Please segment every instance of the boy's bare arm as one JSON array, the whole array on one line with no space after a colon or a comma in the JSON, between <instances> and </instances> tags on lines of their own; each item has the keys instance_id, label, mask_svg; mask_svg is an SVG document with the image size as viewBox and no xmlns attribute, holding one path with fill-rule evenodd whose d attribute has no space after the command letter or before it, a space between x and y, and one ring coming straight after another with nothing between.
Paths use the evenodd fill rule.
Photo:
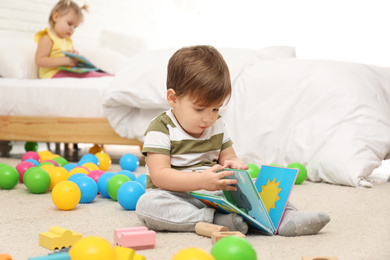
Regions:
<instances>
[{"instance_id":1,"label":"boy's bare arm","mask_svg":"<svg viewBox=\"0 0 390 260\"><path fill-rule=\"evenodd\" d=\"M248 165L238 158L232 146L229 147L221 151L219 158L219 163L225 168L239 169L243 170L247 170L248 169Z\"/></svg>"},{"instance_id":2,"label":"boy's bare arm","mask_svg":"<svg viewBox=\"0 0 390 260\"><path fill-rule=\"evenodd\" d=\"M230 171L217 172L224 168L220 165L216 165L203 172L184 172L173 169L170 164L170 157L166 155L153 153L147 153L147 162L151 178L154 184L158 187L166 190L183 192L190 191L200 190L202 189L211 191L220 190L229 190L234 191L236 188L229 185L236 184L238 180L228 179L222 179L223 177L234 174Z\"/></svg>"}]
</instances>

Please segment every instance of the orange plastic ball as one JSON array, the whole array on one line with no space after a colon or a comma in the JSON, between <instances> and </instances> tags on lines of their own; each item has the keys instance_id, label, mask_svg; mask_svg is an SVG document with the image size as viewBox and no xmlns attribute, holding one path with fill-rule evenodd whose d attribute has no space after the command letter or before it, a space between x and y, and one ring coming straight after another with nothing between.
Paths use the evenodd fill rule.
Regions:
<instances>
[{"instance_id":1,"label":"orange plastic ball","mask_svg":"<svg viewBox=\"0 0 390 260\"><path fill-rule=\"evenodd\" d=\"M73 245L69 251L69 255L72 260L117 260L116 255L114 247L106 240L100 237L94 236L89 236L79 240Z\"/></svg>"},{"instance_id":2,"label":"orange plastic ball","mask_svg":"<svg viewBox=\"0 0 390 260\"><path fill-rule=\"evenodd\" d=\"M89 153L94 154L98 153L103 152L103 147L100 146L96 144L94 146L89 149Z\"/></svg>"},{"instance_id":3,"label":"orange plastic ball","mask_svg":"<svg viewBox=\"0 0 390 260\"><path fill-rule=\"evenodd\" d=\"M52 200L55 206L60 209L63 210L70 210L77 206L80 201L81 197L81 193L80 189L77 185L77 184L71 181L62 181L55 185L52 191Z\"/></svg>"}]
</instances>

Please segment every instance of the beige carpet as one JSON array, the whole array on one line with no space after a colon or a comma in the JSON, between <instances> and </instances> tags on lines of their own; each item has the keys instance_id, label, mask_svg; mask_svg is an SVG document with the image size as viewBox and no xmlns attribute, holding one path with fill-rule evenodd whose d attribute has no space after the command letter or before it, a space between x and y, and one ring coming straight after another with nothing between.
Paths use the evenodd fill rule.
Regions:
<instances>
[{"instance_id":1,"label":"beige carpet","mask_svg":"<svg viewBox=\"0 0 390 260\"><path fill-rule=\"evenodd\" d=\"M372 189L347 187L318 183L305 182L295 187L290 200L301 210L310 211L326 211L331 217L331 221L318 235L298 237L264 236L251 233L246 237L256 250L258 259L285 260L298 260L307 255L320 256L335 256L339 259L390 259L390 182L375 182ZM32 257L46 255L52 251L40 246L38 237L40 232L47 232L51 226L55 225L81 233L85 236L99 236L114 244L113 233L115 228L130 227L141 225L133 211L126 211L115 201L98 196L91 204L80 204L74 209L70 211L62 211L56 208L52 202L50 192L38 195L30 193L23 184L18 184L13 190L0 190L0 253L8 253L16 260ZM211 240L193 233L184 233L158 232L156 245L154 249L137 251L149 260L169 260L179 250L189 247L198 247L210 252L212 247ZM0 158L0 163L7 163L15 167L19 160ZM109 170L116 171L120 170L118 165L113 165ZM143 173L144 167L137 170L138 174Z\"/></svg>"}]
</instances>

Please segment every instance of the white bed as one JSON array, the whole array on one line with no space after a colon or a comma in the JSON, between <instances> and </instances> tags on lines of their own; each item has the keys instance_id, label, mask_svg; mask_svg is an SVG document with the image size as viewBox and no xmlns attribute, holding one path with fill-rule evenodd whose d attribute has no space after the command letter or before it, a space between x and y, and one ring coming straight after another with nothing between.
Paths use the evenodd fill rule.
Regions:
<instances>
[{"instance_id":1,"label":"white bed","mask_svg":"<svg viewBox=\"0 0 390 260\"><path fill-rule=\"evenodd\" d=\"M307 166L309 179L316 182L323 181L330 183L352 186L370 186L365 180L381 163L388 156L390 147L390 68L336 61L295 59L294 47L269 47L259 51L243 49L220 49L225 58L230 69L233 89L233 94L229 103L221 112L233 141L237 153L246 163L287 165L293 162L299 162ZM149 121L160 112L169 108L165 99L166 66L169 58L175 51L171 49L143 53L133 57L124 69L118 72L106 94L103 103L104 113L119 136L141 140Z\"/></svg>"}]
</instances>

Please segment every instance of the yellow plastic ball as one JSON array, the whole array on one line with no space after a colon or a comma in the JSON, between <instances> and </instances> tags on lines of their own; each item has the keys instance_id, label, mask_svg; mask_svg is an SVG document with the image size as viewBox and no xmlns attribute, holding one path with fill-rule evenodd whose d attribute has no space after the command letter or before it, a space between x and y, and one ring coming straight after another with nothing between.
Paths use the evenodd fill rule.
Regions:
<instances>
[{"instance_id":1,"label":"yellow plastic ball","mask_svg":"<svg viewBox=\"0 0 390 260\"><path fill-rule=\"evenodd\" d=\"M43 165L39 166L39 167L47 172L48 172L52 169L56 167L55 166L50 164L47 164Z\"/></svg>"},{"instance_id":2,"label":"yellow plastic ball","mask_svg":"<svg viewBox=\"0 0 390 260\"><path fill-rule=\"evenodd\" d=\"M50 160L52 157L52 152L47 150L42 151L38 152L39 158L40 156L41 162L42 162L46 160Z\"/></svg>"},{"instance_id":3,"label":"yellow plastic ball","mask_svg":"<svg viewBox=\"0 0 390 260\"><path fill-rule=\"evenodd\" d=\"M87 167L86 168L90 171L97 170L99 169L99 165L98 167L95 163L89 162L85 163L81 166Z\"/></svg>"},{"instance_id":4,"label":"yellow plastic ball","mask_svg":"<svg viewBox=\"0 0 390 260\"><path fill-rule=\"evenodd\" d=\"M54 167L50 169L49 169L48 173L50 177L50 184L49 189L53 189L55 186L57 184L62 181L64 181L68 179L69 177L69 173L65 168L61 167Z\"/></svg>"},{"instance_id":5,"label":"yellow plastic ball","mask_svg":"<svg viewBox=\"0 0 390 260\"><path fill-rule=\"evenodd\" d=\"M198 248L192 247L193 248L189 248L183 249L175 254L171 260L215 260L215 258L209 253L203 250Z\"/></svg>"},{"instance_id":6,"label":"yellow plastic ball","mask_svg":"<svg viewBox=\"0 0 390 260\"><path fill-rule=\"evenodd\" d=\"M96 144L94 146L89 149L89 153L94 154L98 153L103 152L103 148L100 146Z\"/></svg>"},{"instance_id":7,"label":"yellow plastic ball","mask_svg":"<svg viewBox=\"0 0 390 260\"><path fill-rule=\"evenodd\" d=\"M71 247L69 251L69 255L72 260L116 260L116 256L114 247L106 240L100 237L94 236L89 236L79 240Z\"/></svg>"},{"instance_id":8,"label":"yellow plastic ball","mask_svg":"<svg viewBox=\"0 0 390 260\"><path fill-rule=\"evenodd\" d=\"M90 171L87 169L80 167L76 167L72 169L69 172L69 176L70 176L77 173L82 173L87 175Z\"/></svg>"},{"instance_id":9,"label":"yellow plastic ball","mask_svg":"<svg viewBox=\"0 0 390 260\"><path fill-rule=\"evenodd\" d=\"M55 185L52 191L52 200L55 206L60 209L63 210L70 210L77 206L80 201L81 197L81 193L80 189L77 185L77 184L71 181L63 181Z\"/></svg>"},{"instance_id":10,"label":"yellow plastic ball","mask_svg":"<svg viewBox=\"0 0 390 260\"><path fill-rule=\"evenodd\" d=\"M99 169L103 171L106 171L111 165L111 158L108 154L101 152L94 155L98 158L99 162Z\"/></svg>"}]
</instances>

